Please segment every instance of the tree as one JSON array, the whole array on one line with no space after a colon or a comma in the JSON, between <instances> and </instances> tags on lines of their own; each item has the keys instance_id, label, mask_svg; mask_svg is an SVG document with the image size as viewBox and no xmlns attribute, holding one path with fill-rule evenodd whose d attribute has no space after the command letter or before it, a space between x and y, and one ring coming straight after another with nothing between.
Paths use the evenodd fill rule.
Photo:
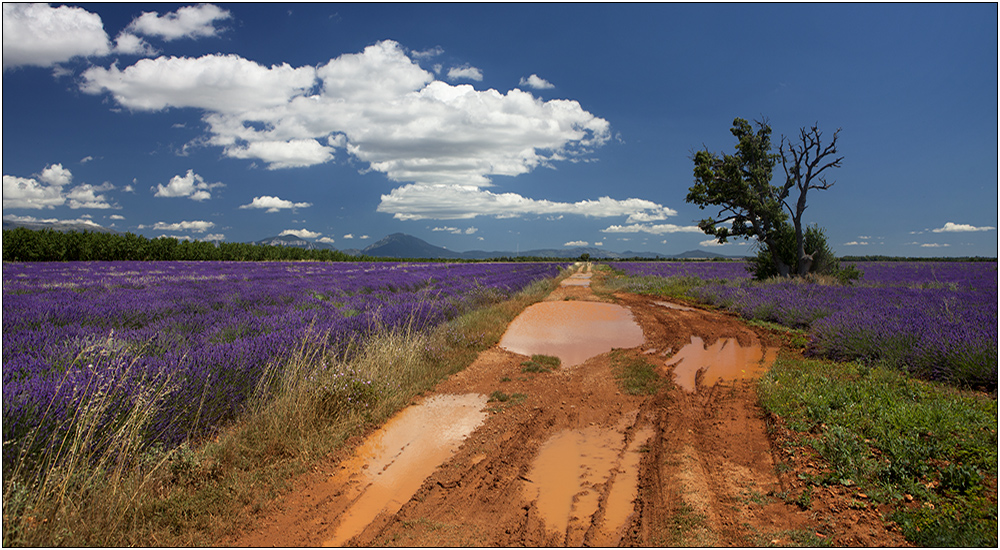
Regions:
<instances>
[{"instance_id":1,"label":"tree","mask_svg":"<svg viewBox=\"0 0 1000 550\"><path fill-rule=\"evenodd\" d=\"M771 151L771 128L766 120L755 121L756 131L745 119L735 118L731 132L738 141L735 153L719 155L706 150L698 151L694 157L695 184L690 189L685 201L698 205L701 210L711 206L720 207L717 216L703 219L698 224L704 232L717 238L720 243L725 243L731 237L755 238L760 242L773 265L773 272L780 276L801 275L811 272L816 264L815 247L810 250L803 232L802 218L809 189L828 189L834 183L827 183L822 173L829 168L839 166L843 156L831 161L829 157L836 154L836 141L839 130L834 134L832 142L824 148L821 143L821 135L816 126L800 132L801 143L793 144L782 136L778 155ZM773 170L780 157L786 178L782 186L771 185ZM791 231L795 237L795 255L791 257L782 251ZM794 210L787 200L793 186L799 193ZM793 224L787 223L790 214ZM729 227L721 224L731 222Z\"/></svg>"},{"instance_id":2,"label":"tree","mask_svg":"<svg viewBox=\"0 0 1000 550\"><path fill-rule=\"evenodd\" d=\"M690 188L686 200L704 209L709 206L718 206L720 219L713 217L702 219L698 225L704 232L717 238L718 242L725 243L731 237L757 238L768 251L778 274L785 276L789 275L789 267L779 254L777 239L781 224L786 221L779 189L770 184L777 158L771 151L771 129L766 121L757 121L757 132L745 119L735 118L731 132L738 141L735 154L718 155L706 150L698 151L694 158L695 185ZM731 222L730 228L719 224Z\"/></svg>"},{"instance_id":3,"label":"tree","mask_svg":"<svg viewBox=\"0 0 1000 550\"><path fill-rule=\"evenodd\" d=\"M837 157L836 144L840 128L834 132L831 142L824 148L821 142L822 135L815 123L807 133L806 128L800 129L800 141L794 145L788 140L786 151L786 139L782 137L779 152L786 177L783 194L787 196L791 187L796 187L799 193L793 213L789 206L796 237L796 252L798 260L798 275L804 275L810 272L815 258L811 253L806 253L805 240L802 227L802 215L807 207L806 202L808 189L829 189L835 182L827 183L823 172L830 168L839 167L844 157ZM790 154L791 162L787 159Z\"/></svg>"},{"instance_id":4,"label":"tree","mask_svg":"<svg viewBox=\"0 0 1000 550\"><path fill-rule=\"evenodd\" d=\"M839 264L827 243L824 231L814 224L804 229L804 249L813 259L811 267L812 272L835 275L840 271ZM795 233L791 224L784 222L775 238L779 254L788 266L795 263L797 245ZM748 258L748 269L753 273L755 278L761 280L774 277L779 275L773 262L769 251L762 247L757 250L756 255Z\"/></svg>"}]
</instances>

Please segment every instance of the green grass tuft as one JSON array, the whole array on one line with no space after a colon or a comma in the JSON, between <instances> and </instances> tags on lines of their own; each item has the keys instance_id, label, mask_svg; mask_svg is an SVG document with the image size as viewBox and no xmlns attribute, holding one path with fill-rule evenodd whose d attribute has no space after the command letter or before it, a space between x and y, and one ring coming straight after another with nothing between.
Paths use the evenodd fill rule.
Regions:
<instances>
[{"instance_id":1,"label":"green grass tuft","mask_svg":"<svg viewBox=\"0 0 1000 550\"><path fill-rule=\"evenodd\" d=\"M808 480L815 484L856 485L876 501L898 506L892 517L899 524L908 540L922 546L997 546L997 505L995 487L997 472L997 400L981 394L965 393L947 386L919 381L884 366L802 359L784 353L759 384L759 391L764 408L784 419L789 427L802 433L801 442L814 448L830 466L830 471ZM922 504L914 509L902 506L904 494Z\"/></svg>"},{"instance_id":2,"label":"green grass tuft","mask_svg":"<svg viewBox=\"0 0 1000 550\"><path fill-rule=\"evenodd\" d=\"M530 360L522 362L522 372L539 373L545 373L550 372L555 369L559 368L561 364L561 360L557 357L538 354L532 355Z\"/></svg>"},{"instance_id":3,"label":"green grass tuft","mask_svg":"<svg viewBox=\"0 0 1000 550\"><path fill-rule=\"evenodd\" d=\"M630 356L625 350L613 350L610 355L612 371L621 389L631 395L651 395L657 393L666 383L656 371L655 366L644 358Z\"/></svg>"}]
</instances>

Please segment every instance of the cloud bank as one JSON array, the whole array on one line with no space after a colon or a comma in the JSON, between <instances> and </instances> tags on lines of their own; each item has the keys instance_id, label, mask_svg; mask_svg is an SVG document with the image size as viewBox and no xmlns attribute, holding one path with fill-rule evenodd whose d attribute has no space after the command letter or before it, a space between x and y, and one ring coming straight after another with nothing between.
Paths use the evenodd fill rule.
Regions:
<instances>
[{"instance_id":1,"label":"cloud bank","mask_svg":"<svg viewBox=\"0 0 1000 550\"><path fill-rule=\"evenodd\" d=\"M524 86L539 90L544 89L550 89L554 88L554 85L544 79L540 78L535 73L526 78L522 77L519 83L520 86Z\"/></svg>"},{"instance_id":2,"label":"cloud bank","mask_svg":"<svg viewBox=\"0 0 1000 550\"><path fill-rule=\"evenodd\" d=\"M212 183L207 182L199 175L194 173L190 168L184 176L179 175L173 176L166 186L159 184L155 187L151 187L156 197L186 197L196 201L203 201L211 198L211 189L225 186L222 182Z\"/></svg>"},{"instance_id":3,"label":"cloud bank","mask_svg":"<svg viewBox=\"0 0 1000 550\"><path fill-rule=\"evenodd\" d=\"M967 224L956 224L952 222L946 222L944 226L940 228L931 230L935 233L968 232L977 232L995 230L997 227L988 226L978 227Z\"/></svg>"},{"instance_id":4,"label":"cloud bank","mask_svg":"<svg viewBox=\"0 0 1000 550\"><path fill-rule=\"evenodd\" d=\"M314 239L322 234L322 233L310 231L306 229L286 229L279 234L279 236L290 235L296 236L303 239Z\"/></svg>"},{"instance_id":5,"label":"cloud bank","mask_svg":"<svg viewBox=\"0 0 1000 550\"><path fill-rule=\"evenodd\" d=\"M167 41L171 41L183 38L198 38L215 36L220 31L214 26L215 21L231 18L231 13L211 4L181 7L175 12L166 14L162 16L157 12L144 12L130 23L125 31L150 36L155 36Z\"/></svg>"},{"instance_id":6,"label":"cloud bank","mask_svg":"<svg viewBox=\"0 0 1000 550\"><path fill-rule=\"evenodd\" d=\"M267 213L275 213L281 210L301 208L306 208L312 206L311 203L305 202L294 203L290 201L273 196L261 196L254 197L250 204L240 205L239 209L265 209Z\"/></svg>"},{"instance_id":7,"label":"cloud bank","mask_svg":"<svg viewBox=\"0 0 1000 550\"><path fill-rule=\"evenodd\" d=\"M184 221L171 223L163 222L156 222L151 228L155 230L170 231L192 231L198 233L203 233L215 226L214 222L198 220L193 221ZM144 229L148 227L140 224L137 228Z\"/></svg>"},{"instance_id":8,"label":"cloud bank","mask_svg":"<svg viewBox=\"0 0 1000 550\"><path fill-rule=\"evenodd\" d=\"M680 226L672 224L632 224L627 226L617 225L613 225L603 230L604 233L647 233L657 235L672 233L704 233L698 226Z\"/></svg>"},{"instance_id":9,"label":"cloud bank","mask_svg":"<svg viewBox=\"0 0 1000 550\"><path fill-rule=\"evenodd\" d=\"M183 38L194 39L216 36L221 32L214 22L231 18L231 13L212 4L181 7L175 12L162 15L156 12L145 12L131 22L116 38L113 46L106 33L100 16L83 8L66 6L52 7L46 4L3 3L3 69L25 66L50 67L77 57L103 57L111 54L154 55L157 50L138 35L171 41Z\"/></svg>"},{"instance_id":10,"label":"cloud bank","mask_svg":"<svg viewBox=\"0 0 1000 550\"><path fill-rule=\"evenodd\" d=\"M64 205L74 209L109 209L118 208L117 204L113 202L103 193L115 189L114 185L108 182L98 185L82 183L66 190L72 181L72 172L58 163L47 166L37 175L37 179L6 175L2 177L3 208L38 209L49 209Z\"/></svg>"},{"instance_id":11,"label":"cloud bank","mask_svg":"<svg viewBox=\"0 0 1000 550\"><path fill-rule=\"evenodd\" d=\"M162 57L140 60L128 67L93 67L82 73L81 90L88 94L110 94L118 104L134 111L158 111L170 108L199 108L209 131L204 143L222 148L224 156L261 162L271 170L321 165L347 155L367 164L367 170L384 173L389 180L403 184L384 196L377 210L402 219L466 219L481 215L508 217L539 213L596 216L643 216L647 219L662 219L674 211L652 202L638 199L615 200L608 197L571 203L560 203L485 190L493 185L492 176L517 176L558 162L587 160L611 136L609 122L584 110L577 101L562 99L544 101L516 87L505 93L493 89L479 90L468 84L451 84L438 80L414 60L442 53L440 49L410 54L398 42L383 40L357 53L346 53L317 66L292 67L286 63L268 67L236 55L207 55L196 58ZM467 65L448 71L449 78L481 81L482 71ZM552 86L533 74L524 83L537 89ZM136 22L134 31L147 28Z\"/></svg>"},{"instance_id":12,"label":"cloud bank","mask_svg":"<svg viewBox=\"0 0 1000 550\"><path fill-rule=\"evenodd\" d=\"M62 6L54 8L46 4L26 4L4 3L2 15L3 69L25 66L49 67L79 56L102 56L111 53L111 45L105 32L100 16L82 8Z\"/></svg>"}]
</instances>

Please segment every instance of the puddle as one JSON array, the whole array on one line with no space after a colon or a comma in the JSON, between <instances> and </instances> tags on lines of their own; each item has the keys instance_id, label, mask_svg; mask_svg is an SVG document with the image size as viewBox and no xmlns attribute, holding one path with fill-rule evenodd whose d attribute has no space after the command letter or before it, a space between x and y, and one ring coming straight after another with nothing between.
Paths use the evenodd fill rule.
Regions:
<instances>
[{"instance_id":1,"label":"puddle","mask_svg":"<svg viewBox=\"0 0 1000 550\"><path fill-rule=\"evenodd\" d=\"M342 473L335 476L335 482L355 481L341 498L355 501L342 516L333 538L325 542L324 546L341 546L352 537L360 533L382 512L395 513L408 501L435 469L452 455L460 445L488 416L483 410L487 403L487 397L480 394L434 396L419 405L408 407L393 417L381 428L368 437L355 453L354 457L343 465Z\"/></svg>"},{"instance_id":2,"label":"puddle","mask_svg":"<svg viewBox=\"0 0 1000 550\"><path fill-rule=\"evenodd\" d=\"M638 495L638 485L639 467L644 447L655 433L652 428L642 428L636 432L623 457L606 502L603 522L600 529L602 540L596 542L593 546L619 546L622 536L622 531L634 510L633 502Z\"/></svg>"},{"instance_id":3,"label":"puddle","mask_svg":"<svg viewBox=\"0 0 1000 550\"><path fill-rule=\"evenodd\" d=\"M535 500L539 511L548 528L564 535L569 525L570 517L579 518L589 517L597 511L599 494L593 487L606 481L610 475L612 466L624 447L623 434L597 427L589 427L582 430L564 431L554 436L543 445L528 475L531 482L525 486L526 500Z\"/></svg>"},{"instance_id":4,"label":"puddle","mask_svg":"<svg viewBox=\"0 0 1000 550\"><path fill-rule=\"evenodd\" d=\"M570 537L570 531L580 537L585 534L599 508L602 488L611 480L611 486L605 501L603 519L599 530L602 540L600 545L616 545L621 536L621 531L633 511L633 500L637 497L640 449L654 433L652 429L640 430L626 449L622 431L593 426L579 430L568 430L555 435L542 446L527 477L530 481L524 489L526 499L535 503L548 530ZM579 546L583 541L568 538L564 541L567 546Z\"/></svg>"},{"instance_id":5,"label":"puddle","mask_svg":"<svg viewBox=\"0 0 1000 550\"><path fill-rule=\"evenodd\" d=\"M590 273L582 274L578 273L570 276L563 280L559 285L563 287L570 286L582 286L589 287L591 282L592 274Z\"/></svg>"},{"instance_id":6,"label":"puddle","mask_svg":"<svg viewBox=\"0 0 1000 550\"><path fill-rule=\"evenodd\" d=\"M668 302L660 301L654 301L655 304L661 306L681 311L694 311L696 309Z\"/></svg>"},{"instance_id":7,"label":"puddle","mask_svg":"<svg viewBox=\"0 0 1000 550\"><path fill-rule=\"evenodd\" d=\"M536 303L524 310L509 326L498 345L515 353L526 355L541 354L560 357L562 367L571 367L579 364L594 356L607 352L614 348L628 348L640 345L645 341L642 330L628 309L618 305L585 301L553 301Z\"/></svg>"},{"instance_id":8,"label":"puddle","mask_svg":"<svg viewBox=\"0 0 1000 550\"><path fill-rule=\"evenodd\" d=\"M778 348L763 348L758 344L743 348L734 338L719 339L712 346L706 347L702 339L692 335L691 343L683 347L665 365L674 367L673 372L676 383L688 392L696 392L696 377L699 370L704 369L702 385L711 386L724 379L729 380L754 377L769 368L776 358Z\"/></svg>"}]
</instances>

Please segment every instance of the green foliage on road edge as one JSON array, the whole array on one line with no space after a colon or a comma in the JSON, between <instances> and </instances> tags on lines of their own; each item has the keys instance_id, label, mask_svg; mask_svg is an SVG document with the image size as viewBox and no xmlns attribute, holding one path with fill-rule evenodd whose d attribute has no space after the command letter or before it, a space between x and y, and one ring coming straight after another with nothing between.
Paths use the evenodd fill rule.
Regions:
<instances>
[{"instance_id":1,"label":"green foliage on road edge","mask_svg":"<svg viewBox=\"0 0 1000 550\"><path fill-rule=\"evenodd\" d=\"M985 394L964 392L943 385L916 380L885 366L803 359L785 351L759 384L759 392L764 409L783 419L790 428L800 433L799 443L816 451L827 463L827 472L805 480L813 486L836 484L855 487L877 503L888 504L892 511L887 517L898 524L907 540L919 546L954 547L997 547L997 400Z\"/></svg>"}]
</instances>

